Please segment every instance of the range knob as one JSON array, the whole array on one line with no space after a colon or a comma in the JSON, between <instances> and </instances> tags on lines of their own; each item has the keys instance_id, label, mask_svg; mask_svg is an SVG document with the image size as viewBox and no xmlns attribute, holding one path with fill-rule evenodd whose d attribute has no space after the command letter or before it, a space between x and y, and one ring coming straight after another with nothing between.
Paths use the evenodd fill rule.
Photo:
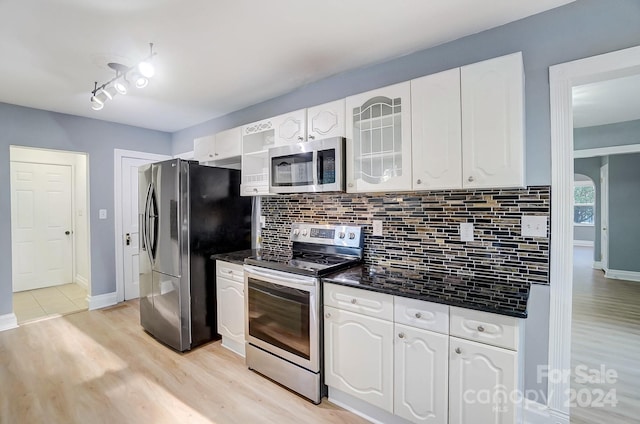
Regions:
<instances>
[{"instance_id":1,"label":"range knob","mask_svg":"<svg viewBox=\"0 0 640 424\"><path fill-rule=\"evenodd\" d=\"M293 232L294 237L299 235L300 231L299 229L294 229Z\"/></svg>"},{"instance_id":2,"label":"range knob","mask_svg":"<svg viewBox=\"0 0 640 424\"><path fill-rule=\"evenodd\" d=\"M306 236L307 235L307 231L308 230L304 229L302 231L302 236Z\"/></svg>"},{"instance_id":3,"label":"range knob","mask_svg":"<svg viewBox=\"0 0 640 424\"><path fill-rule=\"evenodd\" d=\"M339 237L340 239L344 239L345 237L345 233L343 232L339 232Z\"/></svg>"},{"instance_id":4,"label":"range knob","mask_svg":"<svg viewBox=\"0 0 640 424\"><path fill-rule=\"evenodd\" d=\"M353 240L354 238L355 240L355 235L356 237L355 233L350 232L349 235L349 239Z\"/></svg>"}]
</instances>

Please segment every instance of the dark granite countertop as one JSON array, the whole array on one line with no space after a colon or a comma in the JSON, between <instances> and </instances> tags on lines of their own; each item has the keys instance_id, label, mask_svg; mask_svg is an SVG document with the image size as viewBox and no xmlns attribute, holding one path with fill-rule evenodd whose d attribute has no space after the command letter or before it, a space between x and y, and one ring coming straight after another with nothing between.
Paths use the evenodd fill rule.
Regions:
<instances>
[{"instance_id":1,"label":"dark granite countertop","mask_svg":"<svg viewBox=\"0 0 640 424\"><path fill-rule=\"evenodd\" d=\"M527 318L527 303L530 289L530 285L521 281L513 282L496 280L483 277L476 277L417 272L412 270L382 268L374 266L363 265L329 275L323 278L323 282L328 282L372 291L444 304L521 318Z\"/></svg>"},{"instance_id":2,"label":"dark granite countertop","mask_svg":"<svg viewBox=\"0 0 640 424\"><path fill-rule=\"evenodd\" d=\"M215 254L210 257L214 260L219 260L239 265L244 265L244 259L248 257L256 255L256 249L248 249L244 250L231 252Z\"/></svg>"}]
</instances>

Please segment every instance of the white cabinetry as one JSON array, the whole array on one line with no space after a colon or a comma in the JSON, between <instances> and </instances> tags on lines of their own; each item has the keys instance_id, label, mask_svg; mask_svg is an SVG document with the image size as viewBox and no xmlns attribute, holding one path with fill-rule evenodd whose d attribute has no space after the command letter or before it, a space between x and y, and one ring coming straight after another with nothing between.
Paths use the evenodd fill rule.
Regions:
<instances>
[{"instance_id":1,"label":"white cabinetry","mask_svg":"<svg viewBox=\"0 0 640 424\"><path fill-rule=\"evenodd\" d=\"M419 190L462 188L462 155L460 89L460 68L451 70L419 78L411 81L412 122L412 154L413 190Z\"/></svg>"},{"instance_id":2,"label":"white cabinetry","mask_svg":"<svg viewBox=\"0 0 640 424\"><path fill-rule=\"evenodd\" d=\"M511 187L524 186L524 76L522 53L512 54L461 67L462 129L463 161L463 186L469 188L502 187Z\"/></svg>"},{"instance_id":3,"label":"white cabinetry","mask_svg":"<svg viewBox=\"0 0 640 424\"><path fill-rule=\"evenodd\" d=\"M272 119L266 119L266 120L255 122L242 127L242 149L241 172L242 177L241 190L241 195L253 196L269 194L268 169L268 148L275 146L275 126Z\"/></svg>"},{"instance_id":4,"label":"white cabinetry","mask_svg":"<svg viewBox=\"0 0 640 424\"><path fill-rule=\"evenodd\" d=\"M393 322L331 307L325 306L324 332L325 342L325 383L329 386L334 387L389 412L393 412Z\"/></svg>"},{"instance_id":5,"label":"white cabinetry","mask_svg":"<svg viewBox=\"0 0 640 424\"><path fill-rule=\"evenodd\" d=\"M345 99L339 100L295 111L272 118L275 126L275 143L280 145L336 137L345 137Z\"/></svg>"},{"instance_id":6,"label":"white cabinetry","mask_svg":"<svg viewBox=\"0 0 640 424\"><path fill-rule=\"evenodd\" d=\"M241 151L241 127L238 127L222 131L214 135L197 138L194 141L194 159L203 162L225 163L231 161L239 162Z\"/></svg>"},{"instance_id":7,"label":"white cabinetry","mask_svg":"<svg viewBox=\"0 0 640 424\"><path fill-rule=\"evenodd\" d=\"M245 354L244 311L244 273L243 266L221 261L216 261L216 276L217 316L218 332L222 337L222 345L244 357Z\"/></svg>"},{"instance_id":8,"label":"white cabinetry","mask_svg":"<svg viewBox=\"0 0 640 424\"><path fill-rule=\"evenodd\" d=\"M347 172L347 192L373 192L411 190L411 172L411 115L410 82L401 83L348 97L346 101Z\"/></svg>"}]
</instances>

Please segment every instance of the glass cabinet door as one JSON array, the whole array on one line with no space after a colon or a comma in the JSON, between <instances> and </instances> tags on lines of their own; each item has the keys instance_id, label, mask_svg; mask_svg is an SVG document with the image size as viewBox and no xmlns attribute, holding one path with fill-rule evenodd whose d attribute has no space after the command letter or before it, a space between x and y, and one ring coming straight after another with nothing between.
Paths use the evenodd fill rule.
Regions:
<instances>
[{"instance_id":1,"label":"glass cabinet door","mask_svg":"<svg viewBox=\"0 0 640 424\"><path fill-rule=\"evenodd\" d=\"M402 83L347 98L347 192L356 192L404 190L411 190L411 163L410 92L409 83Z\"/></svg>"}]
</instances>

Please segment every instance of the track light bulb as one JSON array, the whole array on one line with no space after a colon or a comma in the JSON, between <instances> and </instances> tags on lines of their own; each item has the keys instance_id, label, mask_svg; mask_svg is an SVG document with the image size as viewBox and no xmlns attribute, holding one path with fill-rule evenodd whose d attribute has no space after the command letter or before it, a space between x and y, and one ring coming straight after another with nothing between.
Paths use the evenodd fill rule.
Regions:
<instances>
[{"instance_id":1,"label":"track light bulb","mask_svg":"<svg viewBox=\"0 0 640 424\"><path fill-rule=\"evenodd\" d=\"M149 80L143 76L139 75L140 76L136 76L135 81L135 86L138 88L143 88L147 86L149 81Z\"/></svg>"},{"instance_id":2,"label":"track light bulb","mask_svg":"<svg viewBox=\"0 0 640 424\"><path fill-rule=\"evenodd\" d=\"M155 69L153 65L149 62L145 61L138 63L138 70L141 75L147 78L149 78L153 77L155 73Z\"/></svg>"},{"instance_id":3,"label":"track light bulb","mask_svg":"<svg viewBox=\"0 0 640 424\"><path fill-rule=\"evenodd\" d=\"M125 79L121 79L123 80L116 80L114 83L114 87L116 91L117 92L122 95L126 95L128 91L130 85L128 81Z\"/></svg>"},{"instance_id":4,"label":"track light bulb","mask_svg":"<svg viewBox=\"0 0 640 424\"><path fill-rule=\"evenodd\" d=\"M92 109L97 111L102 109L104 106L104 101L98 98L99 97L95 95L91 97L91 107Z\"/></svg>"}]
</instances>

